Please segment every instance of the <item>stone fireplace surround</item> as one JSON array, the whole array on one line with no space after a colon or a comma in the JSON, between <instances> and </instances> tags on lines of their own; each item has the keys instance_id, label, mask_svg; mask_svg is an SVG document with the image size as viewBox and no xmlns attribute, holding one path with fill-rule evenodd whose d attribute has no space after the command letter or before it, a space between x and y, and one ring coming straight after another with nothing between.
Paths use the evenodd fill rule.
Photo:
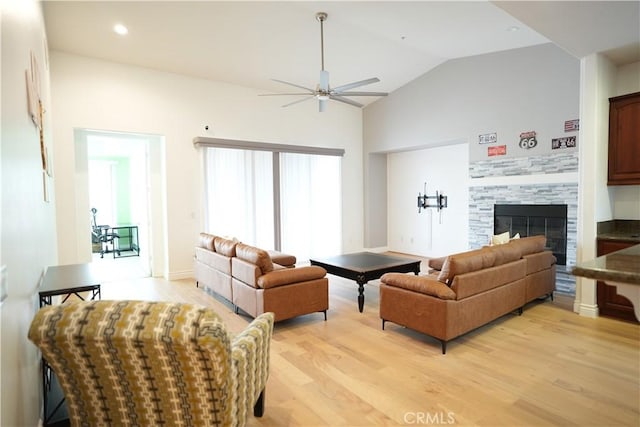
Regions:
<instances>
[{"instance_id":1,"label":"stone fireplace surround","mask_svg":"<svg viewBox=\"0 0 640 427\"><path fill-rule=\"evenodd\" d=\"M577 180L578 162L578 151L563 152L547 155L517 158L500 158L470 162L469 213L469 246L473 249L487 245L494 232L494 204L559 204L567 205L567 237L566 266L558 266L556 285L556 292L569 295L575 295L575 277L570 274L571 268L576 263L578 184Z\"/></svg>"}]
</instances>

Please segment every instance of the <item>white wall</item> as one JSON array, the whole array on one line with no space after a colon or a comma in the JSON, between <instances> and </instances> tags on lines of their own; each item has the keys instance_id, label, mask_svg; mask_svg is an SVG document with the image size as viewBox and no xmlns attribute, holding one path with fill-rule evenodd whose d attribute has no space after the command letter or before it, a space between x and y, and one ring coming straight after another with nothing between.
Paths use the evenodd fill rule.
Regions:
<instances>
[{"instance_id":1,"label":"white wall","mask_svg":"<svg viewBox=\"0 0 640 427\"><path fill-rule=\"evenodd\" d=\"M36 426L41 411L40 358L34 345L27 340L28 328L38 306L36 292L45 268L56 262L55 195L50 188L50 203L44 202L42 166L39 132L28 115L26 92L25 71L29 68L31 51L39 65L41 80L41 94L45 109L44 122L44 139L50 150L53 145L50 128L52 117L50 113L49 76L46 58L46 46L43 20L39 2L35 0L2 2L1 17L1 112L1 190L2 202L0 232L0 264L7 267L8 296L1 306L1 356L0 369L1 383L0 426Z\"/></svg>"},{"instance_id":2,"label":"white wall","mask_svg":"<svg viewBox=\"0 0 640 427\"><path fill-rule=\"evenodd\" d=\"M640 62L633 63L617 67L616 83L615 96L636 92L640 91Z\"/></svg>"},{"instance_id":3,"label":"white wall","mask_svg":"<svg viewBox=\"0 0 640 427\"><path fill-rule=\"evenodd\" d=\"M233 139L327 147L346 149L343 164L343 250L347 252L361 249L363 245L362 146L362 111L349 106L331 102L327 112L319 114L315 103L306 103L282 109L280 100L257 96L260 92L253 89L166 73L57 52L51 52L51 69L54 122L54 136L59 142L56 146L56 188L58 196L58 232L67 237L58 244L60 263L76 262L90 256L75 243L77 235L86 229L72 208L81 197L75 192L73 133L74 127L162 135L165 139L166 196L165 203L168 242L165 273L168 278L191 277L194 242L203 225L201 196L202 186L200 152L192 146L194 136L208 136ZM209 133L204 131L205 124L210 127Z\"/></svg>"},{"instance_id":4,"label":"white wall","mask_svg":"<svg viewBox=\"0 0 640 427\"><path fill-rule=\"evenodd\" d=\"M436 257L467 250L468 246L468 192L469 180L468 157L468 144L458 144L441 147L388 154L387 163L388 188L393 190L388 192L387 210L388 214L388 246L390 250L429 257ZM427 182L427 195L434 196L437 191L448 197L448 207L439 212L434 208L427 208L418 213L417 202L418 191L424 194L424 182ZM436 200L429 200L430 205Z\"/></svg>"},{"instance_id":5,"label":"white wall","mask_svg":"<svg viewBox=\"0 0 640 427\"><path fill-rule=\"evenodd\" d=\"M609 107L608 98L613 96L616 68L607 58L600 54L594 54L581 59L580 134L578 227L577 264L593 259L596 255L597 222L613 219L613 205L607 185L607 152ZM585 316L594 317L598 315L595 280L578 277L576 281L576 298L574 304L574 310Z\"/></svg>"},{"instance_id":6,"label":"white wall","mask_svg":"<svg viewBox=\"0 0 640 427\"><path fill-rule=\"evenodd\" d=\"M564 120L576 119L578 112L579 76L579 61L552 44L546 44L448 61L394 92L390 96L380 99L365 109L365 141L367 151L377 152L409 147L418 147L450 141L465 140L470 142L470 161L486 158L485 146L477 144L479 134L498 132L498 141L511 141L518 138L520 132L532 130L548 133L549 138L554 136L553 131L563 132ZM529 155L526 153L508 153L506 157Z\"/></svg>"},{"instance_id":7,"label":"white wall","mask_svg":"<svg viewBox=\"0 0 640 427\"><path fill-rule=\"evenodd\" d=\"M376 189L366 193L364 202L365 206L376 207L364 210L364 226L367 231L364 243L365 247L370 248L387 249L387 224L388 220L386 207L388 202L387 196L388 192L387 172L387 153L369 153L365 162L364 175L364 187ZM382 171L386 173L379 173Z\"/></svg>"},{"instance_id":8,"label":"white wall","mask_svg":"<svg viewBox=\"0 0 640 427\"><path fill-rule=\"evenodd\" d=\"M385 174L386 170L367 162L369 154L411 149L421 149L443 145L456 141L467 142L469 148L468 161L488 159L486 145L478 144L478 134L497 132L499 144L509 144L506 157L518 157L550 153L551 138L564 136L564 121L578 118L580 62L553 44L547 44L448 61L394 92L366 107L364 113L364 143L366 180L365 191L365 208L370 217L365 225L365 243L375 242L373 225L382 223L381 218L386 214L370 202L377 199L378 187L369 185L377 174ZM539 146L532 150L510 149L519 143L519 133L532 130L539 133ZM454 245L463 247L468 238L468 234L456 233L449 237L458 240ZM389 186L387 190L388 195L401 190ZM445 159L446 163L457 164L451 159ZM376 242L376 246L383 246L385 242Z\"/></svg>"}]
</instances>

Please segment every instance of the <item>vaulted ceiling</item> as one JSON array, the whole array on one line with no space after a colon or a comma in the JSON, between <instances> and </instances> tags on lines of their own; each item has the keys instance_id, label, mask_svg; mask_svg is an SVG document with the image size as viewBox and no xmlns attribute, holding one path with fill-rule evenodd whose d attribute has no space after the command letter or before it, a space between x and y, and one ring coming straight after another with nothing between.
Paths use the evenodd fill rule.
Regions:
<instances>
[{"instance_id":1,"label":"vaulted ceiling","mask_svg":"<svg viewBox=\"0 0 640 427\"><path fill-rule=\"evenodd\" d=\"M278 1L45 1L43 5L48 41L51 49L265 90L285 93L292 88L270 80L279 79L314 88L319 79L320 61L320 26L314 15L321 10L329 14L324 26L325 68L330 72L332 86L377 76L381 81L360 89L391 92L447 60L552 42L578 58L597 52L603 52L619 65L640 60L640 1L496 1L411 1L407 2L361 1L346 2ZM129 31L125 37L112 31L115 23L125 24ZM374 99L367 98L357 100L366 104Z\"/></svg>"}]
</instances>

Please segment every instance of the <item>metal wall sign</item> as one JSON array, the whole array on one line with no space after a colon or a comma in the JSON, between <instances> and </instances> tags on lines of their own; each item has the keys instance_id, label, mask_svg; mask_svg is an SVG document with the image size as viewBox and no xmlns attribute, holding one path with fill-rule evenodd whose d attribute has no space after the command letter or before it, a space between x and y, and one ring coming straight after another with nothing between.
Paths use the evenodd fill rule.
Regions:
<instances>
[{"instance_id":1,"label":"metal wall sign","mask_svg":"<svg viewBox=\"0 0 640 427\"><path fill-rule=\"evenodd\" d=\"M496 156L506 155L507 149L506 145L499 145L501 146L496 146L488 147L488 155L489 157Z\"/></svg>"},{"instance_id":2,"label":"metal wall sign","mask_svg":"<svg viewBox=\"0 0 640 427\"><path fill-rule=\"evenodd\" d=\"M569 137L553 138L551 142L552 146L551 148L555 150L556 149L561 149L572 148L576 147L576 136L571 136Z\"/></svg>"},{"instance_id":3,"label":"metal wall sign","mask_svg":"<svg viewBox=\"0 0 640 427\"><path fill-rule=\"evenodd\" d=\"M479 135L479 144L485 144L496 143L497 141L497 133L493 132L495 133L491 133L483 134Z\"/></svg>"},{"instance_id":4,"label":"metal wall sign","mask_svg":"<svg viewBox=\"0 0 640 427\"><path fill-rule=\"evenodd\" d=\"M564 122L564 130L565 132L569 132L578 131L579 129L579 119L574 119L572 120L568 120Z\"/></svg>"},{"instance_id":5,"label":"metal wall sign","mask_svg":"<svg viewBox=\"0 0 640 427\"><path fill-rule=\"evenodd\" d=\"M528 132L524 132L520 134L520 138L519 147L523 149L529 149L533 148L537 146L536 132L534 131L530 131Z\"/></svg>"}]
</instances>

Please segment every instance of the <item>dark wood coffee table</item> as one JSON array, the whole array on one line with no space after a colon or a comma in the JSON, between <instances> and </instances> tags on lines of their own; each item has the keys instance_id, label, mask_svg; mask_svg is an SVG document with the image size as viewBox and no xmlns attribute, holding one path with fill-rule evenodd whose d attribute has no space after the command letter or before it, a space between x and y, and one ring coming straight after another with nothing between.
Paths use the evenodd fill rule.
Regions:
<instances>
[{"instance_id":1,"label":"dark wood coffee table","mask_svg":"<svg viewBox=\"0 0 640 427\"><path fill-rule=\"evenodd\" d=\"M358 307L360 312L363 312L364 302L364 286L368 281L377 279L387 272L397 272L404 273L413 272L417 276L420 271L420 260L409 259L368 252L361 252L320 259L310 259L311 265L316 265L325 268L329 274L331 274L356 281L358 285Z\"/></svg>"}]
</instances>

